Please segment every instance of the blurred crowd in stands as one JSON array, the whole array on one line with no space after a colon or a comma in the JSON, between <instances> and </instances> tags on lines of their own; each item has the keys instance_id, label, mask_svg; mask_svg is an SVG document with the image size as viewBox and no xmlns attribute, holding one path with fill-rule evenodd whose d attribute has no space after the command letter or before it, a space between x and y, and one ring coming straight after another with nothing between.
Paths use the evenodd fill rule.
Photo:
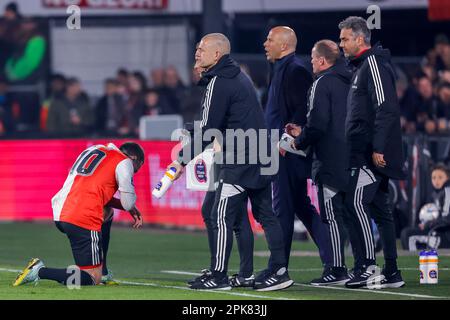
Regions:
<instances>
[{"instance_id":1,"label":"blurred crowd in stands","mask_svg":"<svg viewBox=\"0 0 450 320\"><path fill-rule=\"evenodd\" d=\"M5 6L2 19L0 19L0 136L4 136L15 132L36 129L41 105L39 94L38 85L45 80L48 67L47 38L40 22L34 19L22 16L16 3L12 2Z\"/></svg>"},{"instance_id":2,"label":"blurred crowd in stands","mask_svg":"<svg viewBox=\"0 0 450 320\"><path fill-rule=\"evenodd\" d=\"M435 46L427 52L426 56L422 60L419 68L416 69L413 74L408 77L400 70L398 70L397 91L400 103L402 117L401 117L403 132L410 133L420 132L428 134L448 134L450 131L450 43L448 37L443 34L438 34L435 39Z\"/></svg>"},{"instance_id":3,"label":"blurred crowd in stands","mask_svg":"<svg viewBox=\"0 0 450 320\"><path fill-rule=\"evenodd\" d=\"M180 114L186 122L193 121L200 108L202 93L196 85L199 79L196 73L192 73L192 83L188 85L183 84L177 71L174 67L170 66L164 69L156 69L151 71L148 78L142 72L119 69L115 77L106 79L104 83L104 94L94 103L83 90L79 79L67 77L57 73L51 77L49 98L42 105L40 118L41 122L40 127L42 131L67 136L74 136L88 134L117 137L134 137L138 136L139 119L145 115L157 115Z\"/></svg>"},{"instance_id":4,"label":"blurred crowd in stands","mask_svg":"<svg viewBox=\"0 0 450 320\"><path fill-rule=\"evenodd\" d=\"M144 115L157 115L178 114L182 116L185 123L194 121L200 113L203 88L196 86L200 76L193 70L189 84L183 83L177 69L173 66L151 70L146 75L141 71L133 71L122 68L117 71L115 76L104 80L104 91L101 97L88 96L83 87L83 79L78 79L68 75L59 74L47 75L48 68L47 41L37 21L22 16L16 4L12 2L6 5L0 24L0 137L15 137L27 132L29 137L35 136L76 137L83 136L138 137L139 118ZM400 103L402 127L405 133L446 134L450 133L450 42L446 35L442 34L435 37L435 45L428 52L420 64L411 69L397 68L397 91ZM39 83L44 83L46 99L37 93ZM258 93L264 106L264 88L258 87ZM251 77L251 70L244 64L241 69Z\"/></svg>"}]
</instances>

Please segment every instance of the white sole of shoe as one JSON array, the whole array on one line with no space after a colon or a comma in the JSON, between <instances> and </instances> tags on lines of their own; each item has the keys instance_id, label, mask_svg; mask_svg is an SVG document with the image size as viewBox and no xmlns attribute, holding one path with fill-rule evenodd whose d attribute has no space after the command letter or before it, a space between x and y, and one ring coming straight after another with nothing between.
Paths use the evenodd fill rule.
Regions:
<instances>
[{"instance_id":1,"label":"white sole of shoe","mask_svg":"<svg viewBox=\"0 0 450 320\"><path fill-rule=\"evenodd\" d=\"M380 290L381 289L387 289L391 288L395 289L396 288L400 288L404 286L406 282L402 281L400 282L393 283L368 286L367 288L370 289Z\"/></svg>"},{"instance_id":2,"label":"white sole of shoe","mask_svg":"<svg viewBox=\"0 0 450 320\"><path fill-rule=\"evenodd\" d=\"M399 282L387 284L385 284L384 283L383 288L399 288L405 286L405 282L403 281Z\"/></svg>"},{"instance_id":3,"label":"white sole of shoe","mask_svg":"<svg viewBox=\"0 0 450 320\"><path fill-rule=\"evenodd\" d=\"M311 285L316 286L325 286L338 285L342 285L342 286L346 284L349 280L350 279L345 279L347 280L342 280L333 282L323 283L310 283Z\"/></svg>"},{"instance_id":4,"label":"white sole of shoe","mask_svg":"<svg viewBox=\"0 0 450 320\"><path fill-rule=\"evenodd\" d=\"M232 287L230 286L226 287L218 288L191 288L189 289L196 290L213 290L228 291L232 289Z\"/></svg>"},{"instance_id":5,"label":"white sole of shoe","mask_svg":"<svg viewBox=\"0 0 450 320\"><path fill-rule=\"evenodd\" d=\"M232 289L232 288L233 287L229 286L227 287L226 287L214 289L212 290L215 290L228 291Z\"/></svg>"},{"instance_id":6,"label":"white sole of shoe","mask_svg":"<svg viewBox=\"0 0 450 320\"><path fill-rule=\"evenodd\" d=\"M367 284L367 281L357 282L359 283L353 283L349 285L350 284L346 283L346 287L351 289L356 288L364 288L375 289L381 285L376 283L380 283L385 278L384 275L380 275L375 277L370 278L369 284Z\"/></svg>"},{"instance_id":7,"label":"white sole of shoe","mask_svg":"<svg viewBox=\"0 0 450 320\"><path fill-rule=\"evenodd\" d=\"M289 280L287 281L282 283L274 286L258 289L255 289L255 290L260 292L269 291L273 291L285 289L291 286L294 282L293 280Z\"/></svg>"}]
</instances>

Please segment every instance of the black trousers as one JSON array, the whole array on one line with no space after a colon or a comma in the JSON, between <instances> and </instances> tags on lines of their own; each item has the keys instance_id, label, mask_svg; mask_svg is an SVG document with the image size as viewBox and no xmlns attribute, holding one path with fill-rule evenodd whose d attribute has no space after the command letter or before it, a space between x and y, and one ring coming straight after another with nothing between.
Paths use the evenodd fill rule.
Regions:
<instances>
[{"instance_id":1,"label":"black trousers","mask_svg":"<svg viewBox=\"0 0 450 320\"><path fill-rule=\"evenodd\" d=\"M388 188L389 178L373 171L366 167L360 168L352 168L350 176L350 189L346 197L347 206L350 210L350 216L352 221L349 232L356 238L361 245L354 248L355 260L356 267L375 264L375 243L370 218L374 219L380 234L383 247L383 252L387 267L393 264L396 266L397 253L395 227L391 206L388 194Z\"/></svg>"},{"instance_id":2,"label":"black trousers","mask_svg":"<svg viewBox=\"0 0 450 320\"><path fill-rule=\"evenodd\" d=\"M220 181L216 191L214 204L211 214L211 223L213 234L211 265L211 270L215 273L226 274L233 241L233 229L236 219L242 219L243 212L242 207L250 199L254 218L262 225L271 254L272 270L286 266L286 257L284 251L284 247L282 230L280 224L274 214L272 208L271 188L270 183L260 189L250 189Z\"/></svg>"},{"instance_id":3,"label":"black trousers","mask_svg":"<svg viewBox=\"0 0 450 320\"><path fill-rule=\"evenodd\" d=\"M349 214L345 202L345 193L329 186L320 184L318 186L318 193L319 205L322 221L328 226L332 251L332 262L330 266L335 267L346 267L345 262L345 242L348 237L346 225L349 217ZM349 240L353 243L352 239Z\"/></svg>"},{"instance_id":4,"label":"black trousers","mask_svg":"<svg viewBox=\"0 0 450 320\"><path fill-rule=\"evenodd\" d=\"M241 211L236 215L235 222L233 226L233 230L236 238L240 259L239 276L248 277L253 274L253 261L254 241L254 237L248 216L247 207L247 202L242 202L240 208L237 208ZM202 207L202 215L207 231L208 241L211 257L213 256L214 238L214 234L211 219L211 215L213 208L216 195L215 191L206 192Z\"/></svg>"},{"instance_id":5,"label":"black trousers","mask_svg":"<svg viewBox=\"0 0 450 320\"><path fill-rule=\"evenodd\" d=\"M283 231L285 248L285 254L289 263L294 227L295 216L297 216L304 225L318 248L323 265L330 266L332 263L332 253L329 234L327 226L322 220L307 194L307 180L304 176L304 173L294 167L299 164L295 160L296 155L287 153L285 157L280 157L279 171L272 184L273 208L274 212L280 223Z\"/></svg>"}]
</instances>

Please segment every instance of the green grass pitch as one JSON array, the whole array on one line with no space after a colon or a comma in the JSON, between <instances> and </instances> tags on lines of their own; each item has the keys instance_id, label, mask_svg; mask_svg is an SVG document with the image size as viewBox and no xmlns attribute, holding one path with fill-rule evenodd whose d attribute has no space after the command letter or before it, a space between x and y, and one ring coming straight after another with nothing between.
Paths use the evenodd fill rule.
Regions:
<instances>
[{"instance_id":1,"label":"green grass pitch","mask_svg":"<svg viewBox=\"0 0 450 320\"><path fill-rule=\"evenodd\" d=\"M64 286L48 281L40 281L38 285L27 285L15 288L11 285L17 274L14 270L22 269L31 257L40 257L47 266L63 268L73 263L68 240L52 224L10 223L0 224L0 300L11 299L102 299L203 300L238 300L242 299L313 300L343 299L347 300L376 299L430 299L450 299L450 258L449 251L442 251L439 263L439 285L420 285L418 277L418 256L414 254L402 254L399 259L399 265L407 285L402 289L382 290L373 290L361 289L354 291L342 287L332 288L318 288L308 285L309 281L321 274L321 262L312 243L294 241L293 248L295 254L291 257L290 274L296 284L287 290L265 293L247 289L235 289L225 292L215 292L195 291L187 289L186 282L193 274L206 267L209 261L206 237L204 233L175 232L150 229L134 230L122 227L113 227L108 258L108 265L117 279L123 282L117 286L107 286L85 287L79 290L70 290ZM265 267L268 258L264 254L267 248L263 237L257 236L255 243L255 270L259 271ZM235 247L230 262L229 275L237 271L239 258ZM347 265L353 264L351 258L347 256ZM378 257L378 263L382 266L382 257Z\"/></svg>"}]
</instances>

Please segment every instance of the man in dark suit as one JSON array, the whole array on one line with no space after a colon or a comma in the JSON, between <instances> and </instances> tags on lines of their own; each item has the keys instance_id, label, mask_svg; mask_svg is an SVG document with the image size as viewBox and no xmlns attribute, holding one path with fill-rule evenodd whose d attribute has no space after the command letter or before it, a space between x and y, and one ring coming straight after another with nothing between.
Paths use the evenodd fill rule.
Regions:
<instances>
[{"instance_id":1,"label":"man in dark suit","mask_svg":"<svg viewBox=\"0 0 450 320\"><path fill-rule=\"evenodd\" d=\"M265 118L268 129L278 129L281 137L286 124L293 123L302 126L306 125L307 113L307 93L313 81L311 74L303 67L295 55L297 40L295 32L289 27L279 26L270 30L264 45L267 58L272 64L272 68L267 102L265 110ZM311 174L311 156L305 158L295 154L285 152L281 150L281 154L278 173L272 184L273 208L279 220L283 230L286 256L289 257L291 249L295 214L303 222L320 251L320 255L324 265L331 265L332 259L329 233L307 194L307 179Z\"/></svg>"}]
</instances>

